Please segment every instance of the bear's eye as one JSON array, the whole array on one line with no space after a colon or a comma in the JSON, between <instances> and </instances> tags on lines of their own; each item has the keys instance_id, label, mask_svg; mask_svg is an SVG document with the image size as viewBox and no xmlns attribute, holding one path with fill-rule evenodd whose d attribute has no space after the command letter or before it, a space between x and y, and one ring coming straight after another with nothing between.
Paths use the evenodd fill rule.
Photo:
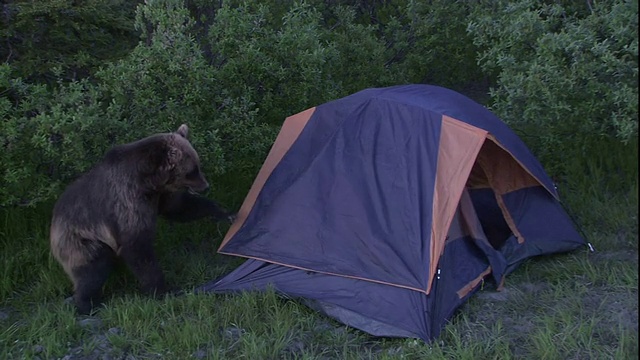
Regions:
<instances>
[{"instance_id":1,"label":"bear's eye","mask_svg":"<svg viewBox=\"0 0 640 360\"><path fill-rule=\"evenodd\" d=\"M199 169L196 167L188 173L187 172L186 177L191 179L196 178L199 174Z\"/></svg>"}]
</instances>

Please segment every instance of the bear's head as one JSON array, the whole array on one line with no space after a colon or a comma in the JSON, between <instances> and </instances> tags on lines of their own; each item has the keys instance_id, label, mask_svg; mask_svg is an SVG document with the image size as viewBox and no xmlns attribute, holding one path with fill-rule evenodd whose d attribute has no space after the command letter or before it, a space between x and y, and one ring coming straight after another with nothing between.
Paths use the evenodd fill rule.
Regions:
<instances>
[{"instance_id":1,"label":"bear's head","mask_svg":"<svg viewBox=\"0 0 640 360\"><path fill-rule=\"evenodd\" d=\"M155 170L150 180L155 190L172 192L182 189L186 189L191 192L201 192L206 190L209 186L208 182L201 171L199 156L189 141L188 136L189 129L186 124L182 124L176 132L165 134L162 138L162 145L158 152L155 153L154 166Z\"/></svg>"}]
</instances>

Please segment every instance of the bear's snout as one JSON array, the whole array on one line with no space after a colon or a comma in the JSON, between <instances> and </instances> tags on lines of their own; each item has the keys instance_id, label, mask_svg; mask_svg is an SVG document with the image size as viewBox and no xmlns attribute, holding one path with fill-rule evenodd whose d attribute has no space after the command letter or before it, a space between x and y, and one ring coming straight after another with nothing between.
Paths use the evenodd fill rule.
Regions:
<instances>
[{"instance_id":1,"label":"bear's snout","mask_svg":"<svg viewBox=\"0 0 640 360\"><path fill-rule=\"evenodd\" d=\"M197 190L200 194L201 193L208 191L209 187L209 184L207 183L205 183L202 187Z\"/></svg>"},{"instance_id":2,"label":"bear's snout","mask_svg":"<svg viewBox=\"0 0 640 360\"><path fill-rule=\"evenodd\" d=\"M189 190L190 190L194 192L201 193L206 191L209 189L209 185L207 181L201 178L199 181L194 182L188 185Z\"/></svg>"}]
</instances>

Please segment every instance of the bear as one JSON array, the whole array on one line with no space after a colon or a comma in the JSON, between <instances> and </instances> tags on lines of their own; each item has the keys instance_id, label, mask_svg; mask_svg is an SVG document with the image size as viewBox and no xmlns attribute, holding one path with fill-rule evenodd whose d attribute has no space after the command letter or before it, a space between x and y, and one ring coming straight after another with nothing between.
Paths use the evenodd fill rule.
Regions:
<instances>
[{"instance_id":1,"label":"bear","mask_svg":"<svg viewBox=\"0 0 640 360\"><path fill-rule=\"evenodd\" d=\"M210 187L201 170L199 156L188 139L189 127L183 123L174 133L159 133L130 143L117 145L107 151L102 160L76 180L69 184L57 200L53 208L50 229L50 246L53 257L58 261L73 284L73 294L70 299L79 314L90 314L101 301L103 287L117 260L121 260L136 278L142 292L154 296L161 296L170 292L155 254L153 246L158 216L163 216L171 221L184 222L208 217L215 221L227 220L231 223L236 217L216 203L200 194Z\"/></svg>"}]
</instances>

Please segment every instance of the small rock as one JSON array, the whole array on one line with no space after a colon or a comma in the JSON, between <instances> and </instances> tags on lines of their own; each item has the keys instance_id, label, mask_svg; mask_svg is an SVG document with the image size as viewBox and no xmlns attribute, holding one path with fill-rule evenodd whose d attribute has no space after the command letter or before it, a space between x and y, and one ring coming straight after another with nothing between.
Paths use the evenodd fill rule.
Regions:
<instances>
[{"instance_id":1,"label":"small rock","mask_svg":"<svg viewBox=\"0 0 640 360\"><path fill-rule=\"evenodd\" d=\"M78 324L80 327L92 329L96 329L102 326L102 322L100 319L96 318L86 318L81 320L80 321L79 319Z\"/></svg>"},{"instance_id":2,"label":"small rock","mask_svg":"<svg viewBox=\"0 0 640 360\"><path fill-rule=\"evenodd\" d=\"M121 335L122 332L120 328L114 327L108 329L108 333L111 335Z\"/></svg>"},{"instance_id":3,"label":"small rock","mask_svg":"<svg viewBox=\"0 0 640 360\"><path fill-rule=\"evenodd\" d=\"M0 311L0 321L5 320L9 318L9 314L8 313L4 311Z\"/></svg>"},{"instance_id":4,"label":"small rock","mask_svg":"<svg viewBox=\"0 0 640 360\"><path fill-rule=\"evenodd\" d=\"M38 354L44 351L44 347L41 345L35 345L34 347L33 345L32 351L36 354Z\"/></svg>"},{"instance_id":5,"label":"small rock","mask_svg":"<svg viewBox=\"0 0 640 360\"><path fill-rule=\"evenodd\" d=\"M286 346L285 351L294 354L303 352L305 348L305 344L301 341L299 340L295 340L291 342Z\"/></svg>"},{"instance_id":6,"label":"small rock","mask_svg":"<svg viewBox=\"0 0 640 360\"><path fill-rule=\"evenodd\" d=\"M245 330L234 326L230 327L228 327L222 330L223 337L230 338L233 340L236 340L240 338L245 332Z\"/></svg>"},{"instance_id":7,"label":"small rock","mask_svg":"<svg viewBox=\"0 0 640 360\"><path fill-rule=\"evenodd\" d=\"M205 349L198 349L197 351L192 354L192 358L193 357L197 359L203 359L207 357L207 353Z\"/></svg>"},{"instance_id":8,"label":"small rock","mask_svg":"<svg viewBox=\"0 0 640 360\"><path fill-rule=\"evenodd\" d=\"M96 349L105 352L112 350L112 348L111 344L105 335L100 335L96 337L95 336L94 341Z\"/></svg>"}]
</instances>

